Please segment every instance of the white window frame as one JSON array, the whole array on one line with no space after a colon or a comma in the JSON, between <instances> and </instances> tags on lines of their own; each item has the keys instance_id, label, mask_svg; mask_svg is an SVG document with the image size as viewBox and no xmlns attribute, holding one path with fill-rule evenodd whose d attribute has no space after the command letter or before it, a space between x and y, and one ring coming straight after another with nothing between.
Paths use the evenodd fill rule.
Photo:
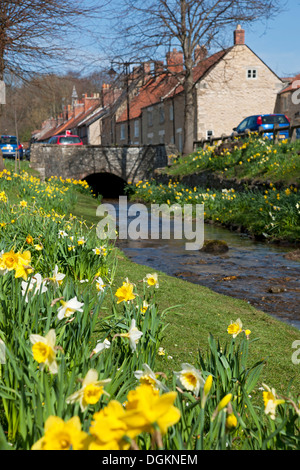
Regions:
<instances>
[{"instance_id":1,"label":"white window frame","mask_svg":"<svg viewBox=\"0 0 300 470\"><path fill-rule=\"evenodd\" d=\"M214 131L211 129L210 129L206 131L206 137L208 140L211 136L212 138L214 134Z\"/></svg>"},{"instance_id":2,"label":"white window frame","mask_svg":"<svg viewBox=\"0 0 300 470\"><path fill-rule=\"evenodd\" d=\"M248 69L247 67L246 74L246 78L249 80L256 80L258 77L258 72L257 68L253 67L249 67Z\"/></svg>"}]
</instances>

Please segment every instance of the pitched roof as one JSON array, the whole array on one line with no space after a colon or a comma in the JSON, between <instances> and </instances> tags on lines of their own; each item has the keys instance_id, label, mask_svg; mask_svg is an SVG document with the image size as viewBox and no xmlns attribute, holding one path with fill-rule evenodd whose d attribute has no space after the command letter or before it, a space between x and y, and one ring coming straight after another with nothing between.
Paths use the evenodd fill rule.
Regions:
<instances>
[{"instance_id":1,"label":"pitched roof","mask_svg":"<svg viewBox=\"0 0 300 470\"><path fill-rule=\"evenodd\" d=\"M92 113L99 107L99 102L95 103L87 110L85 112L83 111L77 116L76 117L72 117L63 123L56 127L50 130L38 140L45 141L49 139L54 136L58 135L63 134L66 130L75 128L81 121L87 117Z\"/></svg>"},{"instance_id":2,"label":"pitched roof","mask_svg":"<svg viewBox=\"0 0 300 470\"><path fill-rule=\"evenodd\" d=\"M176 77L165 72L156 78L150 78L146 84L141 88L137 96L130 100L129 115L130 119L136 119L142 114L142 109L161 102L165 99L183 92L183 86ZM226 49L218 52L196 64L193 70L193 79L195 84L199 80L218 62L225 56L229 49ZM121 122L127 121L127 108L116 121Z\"/></svg>"},{"instance_id":3,"label":"pitched roof","mask_svg":"<svg viewBox=\"0 0 300 470\"><path fill-rule=\"evenodd\" d=\"M295 77L291 78L288 85L279 92L279 94L283 94L283 93L291 91L295 91L295 90L300 88L300 74L297 74Z\"/></svg>"}]
</instances>

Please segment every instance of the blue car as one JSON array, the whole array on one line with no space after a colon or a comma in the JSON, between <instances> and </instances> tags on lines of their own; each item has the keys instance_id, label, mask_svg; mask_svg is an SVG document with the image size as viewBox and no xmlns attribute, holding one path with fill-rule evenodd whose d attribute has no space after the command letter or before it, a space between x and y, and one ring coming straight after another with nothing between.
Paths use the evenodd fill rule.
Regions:
<instances>
[{"instance_id":1,"label":"blue car","mask_svg":"<svg viewBox=\"0 0 300 470\"><path fill-rule=\"evenodd\" d=\"M17 150L19 153L19 158L22 159L24 151L23 152L23 147L18 140L16 136L6 135L2 135L0 138L0 147L4 158L15 158Z\"/></svg>"},{"instance_id":2,"label":"blue car","mask_svg":"<svg viewBox=\"0 0 300 470\"><path fill-rule=\"evenodd\" d=\"M260 127L261 127L267 131L262 135L270 139L273 139L273 132L274 124L278 124L280 128L290 126L290 121L285 115L281 114L267 114L265 115L255 115L245 118L236 128L232 129L239 134L245 132L247 128L252 132L258 131ZM289 129L285 129L279 133L279 139L285 139L289 137Z\"/></svg>"}]
</instances>

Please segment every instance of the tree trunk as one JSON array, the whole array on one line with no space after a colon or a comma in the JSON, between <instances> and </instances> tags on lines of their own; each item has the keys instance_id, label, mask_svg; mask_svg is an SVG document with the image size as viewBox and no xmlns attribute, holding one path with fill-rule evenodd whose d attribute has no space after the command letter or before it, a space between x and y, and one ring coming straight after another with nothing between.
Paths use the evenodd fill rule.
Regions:
<instances>
[{"instance_id":1,"label":"tree trunk","mask_svg":"<svg viewBox=\"0 0 300 470\"><path fill-rule=\"evenodd\" d=\"M194 94L193 69L193 62L190 51L188 51L188 57L185 58L185 65L186 73L184 85L184 99L185 97L184 106L184 137L183 154L185 155L189 154L193 152L194 132L194 119L195 115Z\"/></svg>"}]
</instances>

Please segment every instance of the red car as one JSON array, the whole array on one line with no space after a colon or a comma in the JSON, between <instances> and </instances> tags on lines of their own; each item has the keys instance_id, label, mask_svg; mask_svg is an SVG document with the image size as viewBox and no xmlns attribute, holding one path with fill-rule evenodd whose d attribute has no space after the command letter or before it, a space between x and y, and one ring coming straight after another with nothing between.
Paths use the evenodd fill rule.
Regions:
<instances>
[{"instance_id":1,"label":"red car","mask_svg":"<svg viewBox=\"0 0 300 470\"><path fill-rule=\"evenodd\" d=\"M79 137L80 136L74 135L67 131L65 135L52 136L48 142L49 144L64 145L83 145L83 143Z\"/></svg>"}]
</instances>

